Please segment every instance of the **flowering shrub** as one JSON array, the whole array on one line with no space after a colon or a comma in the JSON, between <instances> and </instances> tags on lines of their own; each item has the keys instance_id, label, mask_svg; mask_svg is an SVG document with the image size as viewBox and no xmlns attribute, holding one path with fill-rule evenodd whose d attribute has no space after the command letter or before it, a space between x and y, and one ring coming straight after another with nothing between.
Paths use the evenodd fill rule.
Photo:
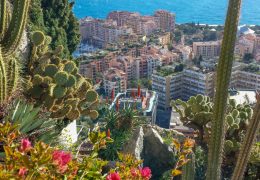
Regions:
<instances>
[{"instance_id":1,"label":"flowering shrub","mask_svg":"<svg viewBox=\"0 0 260 180\"><path fill-rule=\"evenodd\" d=\"M152 174L151 170L147 167L141 168L140 164L141 166L142 161L138 160L135 159L132 155L128 154L124 155L119 153L119 162L117 162L117 168L113 170L112 169L106 179L107 180L148 180L151 178Z\"/></svg>"},{"instance_id":2,"label":"flowering shrub","mask_svg":"<svg viewBox=\"0 0 260 180\"><path fill-rule=\"evenodd\" d=\"M177 152L177 162L173 170L172 171L172 175L173 177L182 174L181 167L189 162L188 156L192 153L192 148L194 147L195 141L191 139L187 138L186 138L182 145L178 140L174 139L173 141L173 145L175 149Z\"/></svg>"},{"instance_id":3,"label":"flowering shrub","mask_svg":"<svg viewBox=\"0 0 260 180\"><path fill-rule=\"evenodd\" d=\"M78 177L84 179L105 179L105 177L102 173L102 169L107 163L97 157L97 150L105 147L107 142L112 142L112 138L107 138L105 132L91 132L89 135L88 143L92 144L91 151L90 155L87 155L82 158L77 158L73 157L72 153L63 151L56 148L51 147L43 142L36 142L33 146L29 139L25 138L22 138L21 134L17 131L15 126L13 126L8 122L4 124L0 124L0 142L3 147L5 156L3 159L4 163L0 164L0 177L4 179L27 179L25 178L34 179L77 179Z\"/></svg>"},{"instance_id":4,"label":"flowering shrub","mask_svg":"<svg viewBox=\"0 0 260 180\"><path fill-rule=\"evenodd\" d=\"M136 160L130 155L119 154L120 162L116 162L116 168L112 170L107 174L102 173L103 167L108 164L97 156L100 149L106 148L106 144L113 141L110 137L110 133L95 131L89 133L87 141L89 145L90 154L79 157L78 154L74 155L70 152L66 152L50 146L42 142L32 143L29 139L22 137L20 133L16 130L15 126L7 122L8 123L2 124L0 122L0 142L3 147L5 156L3 159L4 163L0 164L0 179L69 179L73 179L114 180L126 179L129 180L149 180L151 177L151 170L148 168L141 168L140 165L142 161Z\"/></svg>"}]
</instances>

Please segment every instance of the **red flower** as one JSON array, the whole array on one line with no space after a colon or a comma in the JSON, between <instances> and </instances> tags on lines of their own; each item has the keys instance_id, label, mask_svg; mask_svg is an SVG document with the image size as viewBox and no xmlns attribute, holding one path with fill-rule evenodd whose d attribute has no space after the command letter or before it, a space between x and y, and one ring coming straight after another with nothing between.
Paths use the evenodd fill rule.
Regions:
<instances>
[{"instance_id":1,"label":"red flower","mask_svg":"<svg viewBox=\"0 0 260 180\"><path fill-rule=\"evenodd\" d=\"M150 179L152 175L151 173L151 169L148 167L144 167L146 168L140 169L141 176L146 179Z\"/></svg>"},{"instance_id":2,"label":"red flower","mask_svg":"<svg viewBox=\"0 0 260 180\"><path fill-rule=\"evenodd\" d=\"M61 172L62 172L66 171L67 165L72 159L72 157L70 153L66 153L63 151L55 150L52 155L52 158L54 162L54 164L58 165Z\"/></svg>"},{"instance_id":3,"label":"red flower","mask_svg":"<svg viewBox=\"0 0 260 180\"><path fill-rule=\"evenodd\" d=\"M22 139L21 142L20 150L21 152L25 152L31 149L32 148L31 143L28 139Z\"/></svg>"},{"instance_id":4,"label":"red flower","mask_svg":"<svg viewBox=\"0 0 260 180\"><path fill-rule=\"evenodd\" d=\"M121 180L121 179L118 173L114 172L115 173L110 173L106 178L106 180Z\"/></svg>"},{"instance_id":5,"label":"red flower","mask_svg":"<svg viewBox=\"0 0 260 180\"><path fill-rule=\"evenodd\" d=\"M25 175L28 171L25 167L21 167L19 170L19 171L18 175L21 176L25 176Z\"/></svg>"}]
</instances>

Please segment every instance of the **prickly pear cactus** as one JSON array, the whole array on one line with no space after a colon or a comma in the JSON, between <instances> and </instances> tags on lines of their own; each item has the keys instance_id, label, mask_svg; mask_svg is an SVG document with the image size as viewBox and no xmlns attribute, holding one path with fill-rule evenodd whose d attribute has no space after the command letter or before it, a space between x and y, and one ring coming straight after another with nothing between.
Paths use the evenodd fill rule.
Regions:
<instances>
[{"instance_id":1,"label":"prickly pear cactus","mask_svg":"<svg viewBox=\"0 0 260 180\"><path fill-rule=\"evenodd\" d=\"M27 92L28 96L33 98L39 104L43 103L47 110L51 112L51 118L66 118L70 120L74 120L78 119L81 115L88 116L92 119L96 119L99 113L95 109L99 102L98 95L93 88L92 84L78 73L78 69L73 61L69 60L64 60L59 57L59 55L63 50L62 46L57 47L54 51L49 51L43 46L46 46L45 40L49 40L47 39L42 32L35 32L32 36L32 41L34 46L32 50L32 54L31 59L29 64L30 73L31 75L28 82L28 90Z\"/></svg>"},{"instance_id":2,"label":"prickly pear cactus","mask_svg":"<svg viewBox=\"0 0 260 180\"><path fill-rule=\"evenodd\" d=\"M213 104L210 98L206 96L200 95L191 97L187 102L180 100L172 101L172 105L174 109L178 112L180 116L180 120L187 126L199 131L198 142L204 142L208 145L211 133L211 122L213 118ZM227 111L227 115L225 119L226 129L226 139L224 145L225 164L230 164L235 163L236 158L233 158L235 154L237 154L243 140L245 136L245 133L248 127L249 121L252 117L253 113L253 109L247 104L237 104L235 100L229 100Z\"/></svg>"},{"instance_id":3,"label":"prickly pear cactus","mask_svg":"<svg viewBox=\"0 0 260 180\"><path fill-rule=\"evenodd\" d=\"M172 101L171 105L179 114L180 115L180 119L183 123L185 125L189 127L199 131L199 135L198 140L201 142L207 142L209 132L208 123L212 120L213 112L213 104L210 98L206 96L200 95L196 95L198 96L193 96L186 102L183 101L179 99L175 101Z\"/></svg>"},{"instance_id":4,"label":"prickly pear cactus","mask_svg":"<svg viewBox=\"0 0 260 180\"><path fill-rule=\"evenodd\" d=\"M209 97L201 95L197 95L196 97L192 96L187 102L185 102L179 99L175 101L172 102L172 105L177 112L181 115L181 120L185 123L190 122L190 121L196 124L200 125L204 125L208 123L211 120L212 116L212 107L213 105ZM183 107L181 108L180 108L176 105L180 105Z\"/></svg>"}]
</instances>

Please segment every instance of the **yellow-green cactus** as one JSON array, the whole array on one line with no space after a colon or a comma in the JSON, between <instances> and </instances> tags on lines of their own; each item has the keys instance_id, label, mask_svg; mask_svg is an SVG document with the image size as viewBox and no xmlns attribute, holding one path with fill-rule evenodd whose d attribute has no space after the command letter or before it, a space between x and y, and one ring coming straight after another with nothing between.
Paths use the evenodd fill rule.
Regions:
<instances>
[{"instance_id":1,"label":"yellow-green cactus","mask_svg":"<svg viewBox=\"0 0 260 180\"><path fill-rule=\"evenodd\" d=\"M11 11L9 1L5 0L1 0L0 5L0 105L5 103L9 98L11 96L12 92L16 90L18 84L19 74L19 64L16 58L13 57L15 51L18 47L24 30L27 18L28 11L30 0L22 0L24 1L16 0L13 1L13 11ZM12 12L12 16L10 15Z\"/></svg>"},{"instance_id":2,"label":"yellow-green cactus","mask_svg":"<svg viewBox=\"0 0 260 180\"><path fill-rule=\"evenodd\" d=\"M228 10L226 20L221 50L220 59L218 63L217 72L216 91L214 99L214 109L212 125L211 132L211 136L209 145L208 160L207 172L206 179L209 180L217 180L221 179L221 166L223 157L223 153L225 138L225 115L227 108L228 88L230 80L231 74L234 55L234 51L237 34L237 29L239 22L241 4L241 0L229 0Z\"/></svg>"},{"instance_id":3,"label":"yellow-green cactus","mask_svg":"<svg viewBox=\"0 0 260 180\"><path fill-rule=\"evenodd\" d=\"M37 41L33 43L34 45L32 53L34 53L31 57L30 68L31 80L29 84L28 91L28 95L34 98L39 104L43 103L48 110L52 113L51 116L53 118L65 118L71 120L78 119L81 115L88 116L93 119L97 118L98 114L94 109L95 109L98 102L98 95L93 89L92 85L84 78L78 73L78 69L73 61L67 60L63 60L58 56L63 49L61 45L53 51L46 51L42 44L46 45L46 43L38 41L40 39L39 37L35 38L37 35L33 35L32 41ZM36 32L38 36L42 36L42 32ZM40 46L36 46L40 44Z\"/></svg>"},{"instance_id":4,"label":"yellow-green cactus","mask_svg":"<svg viewBox=\"0 0 260 180\"><path fill-rule=\"evenodd\" d=\"M9 15L10 11L8 3L10 3L6 0L1 0L0 5L0 45L2 48L2 52L4 57L12 55L15 50L17 49L21 39L26 24L30 2L30 0L14 0L13 3L13 7L12 16L11 20L9 20L10 16Z\"/></svg>"},{"instance_id":5,"label":"yellow-green cactus","mask_svg":"<svg viewBox=\"0 0 260 180\"><path fill-rule=\"evenodd\" d=\"M248 126L246 134L243 142L240 149L236 165L232 176L232 180L242 180L244 176L245 171L247 166L248 161L250 157L251 149L253 145L257 135L259 133L260 121L260 94L257 94L257 102L254 111L253 115Z\"/></svg>"}]
</instances>

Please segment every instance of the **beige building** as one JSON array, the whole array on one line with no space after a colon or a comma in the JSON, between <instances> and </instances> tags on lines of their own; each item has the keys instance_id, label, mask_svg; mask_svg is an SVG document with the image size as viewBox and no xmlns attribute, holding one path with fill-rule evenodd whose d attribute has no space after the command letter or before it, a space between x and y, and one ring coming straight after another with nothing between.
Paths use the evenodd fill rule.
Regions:
<instances>
[{"instance_id":1,"label":"beige building","mask_svg":"<svg viewBox=\"0 0 260 180\"><path fill-rule=\"evenodd\" d=\"M104 72L103 77L103 85L105 92L107 95L111 95L111 94L113 90L115 94L122 92L125 92L127 88L127 78L126 73L118 69L114 68L111 68Z\"/></svg>"},{"instance_id":2,"label":"beige building","mask_svg":"<svg viewBox=\"0 0 260 180\"><path fill-rule=\"evenodd\" d=\"M161 45L166 46L171 43L171 38L170 40L171 35L170 32L167 32L165 33L161 35L160 34L158 38Z\"/></svg>"},{"instance_id":3,"label":"beige building","mask_svg":"<svg viewBox=\"0 0 260 180\"><path fill-rule=\"evenodd\" d=\"M112 19L106 20L94 19L90 17L86 17L85 19L81 19L80 24L80 30L82 41L84 41L88 43L89 44L94 45L101 48L105 47L108 43L113 43L118 41L120 35L125 35L133 33L131 28L117 26L117 25L116 21L110 20Z\"/></svg>"},{"instance_id":4,"label":"beige building","mask_svg":"<svg viewBox=\"0 0 260 180\"><path fill-rule=\"evenodd\" d=\"M210 58L216 57L220 55L220 51L221 43L220 41L209 41L207 42L193 42L193 50L194 56L198 58L198 57L202 56L202 57L207 59Z\"/></svg>"},{"instance_id":5,"label":"beige building","mask_svg":"<svg viewBox=\"0 0 260 180\"><path fill-rule=\"evenodd\" d=\"M242 59L246 53L247 55L248 53L253 54L255 50L255 46L257 47L258 45L256 41L256 38L254 34L246 34L248 35L244 35L240 37L239 38L236 44L235 49L235 54L241 57Z\"/></svg>"},{"instance_id":6,"label":"beige building","mask_svg":"<svg viewBox=\"0 0 260 180\"><path fill-rule=\"evenodd\" d=\"M248 65L243 64L234 69L233 70L231 79L231 83L230 87L232 88L241 89L260 90L260 67L258 64L258 71L257 69L251 70L250 69ZM255 67L257 68L257 64Z\"/></svg>"},{"instance_id":7,"label":"beige building","mask_svg":"<svg viewBox=\"0 0 260 180\"><path fill-rule=\"evenodd\" d=\"M158 18L159 26L162 31L167 31L169 32L174 31L175 27L175 14L169 12L164 10L159 10L155 12L154 16Z\"/></svg>"}]
</instances>

